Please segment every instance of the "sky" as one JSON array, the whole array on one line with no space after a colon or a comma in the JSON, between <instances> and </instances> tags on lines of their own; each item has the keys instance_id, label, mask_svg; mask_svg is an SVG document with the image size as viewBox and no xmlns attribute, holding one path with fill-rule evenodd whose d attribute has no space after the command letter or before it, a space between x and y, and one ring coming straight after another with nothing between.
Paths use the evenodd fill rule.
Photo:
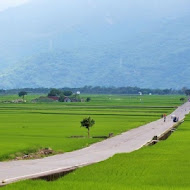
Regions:
<instances>
[{"instance_id":1,"label":"sky","mask_svg":"<svg viewBox=\"0 0 190 190\"><path fill-rule=\"evenodd\" d=\"M19 6L26 3L30 1L31 0L0 0L0 12L1 12L7 9L12 7Z\"/></svg>"},{"instance_id":2,"label":"sky","mask_svg":"<svg viewBox=\"0 0 190 190\"><path fill-rule=\"evenodd\" d=\"M123 6L126 10L124 11L134 12L134 14L138 14L138 12L142 10L141 8L142 7L146 7L146 9L143 9L144 13L146 14L147 11L151 13L151 11L155 14L159 14L157 15L168 13L169 15L171 11L175 12L181 10L183 10L183 12L189 12L190 0L115 0L65 0L53 0L52 2L55 3L59 4L60 3L64 3L64 6L67 6L69 10L71 5L75 5L79 4L83 5L84 2L89 4L89 5L95 9L100 10L102 6L105 7L110 8L110 7L116 11L120 11ZM33 0L0 0L0 12L12 7L16 7L24 4L30 1L35 1ZM39 2L42 2L45 6L46 2L51 2L50 0L39 0ZM109 19L108 22L112 23Z\"/></svg>"}]
</instances>

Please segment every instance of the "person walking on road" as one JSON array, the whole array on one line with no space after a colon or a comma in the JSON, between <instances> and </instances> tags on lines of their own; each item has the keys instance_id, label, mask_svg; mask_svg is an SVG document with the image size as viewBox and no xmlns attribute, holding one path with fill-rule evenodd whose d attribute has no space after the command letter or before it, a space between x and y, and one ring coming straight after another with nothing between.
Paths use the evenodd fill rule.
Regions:
<instances>
[{"instance_id":1,"label":"person walking on road","mask_svg":"<svg viewBox=\"0 0 190 190\"><path fill-rule=\"evenodd\" d=\"M164 122L166 122L166 114L163 114Z\"/></svg>"}]
</instances>

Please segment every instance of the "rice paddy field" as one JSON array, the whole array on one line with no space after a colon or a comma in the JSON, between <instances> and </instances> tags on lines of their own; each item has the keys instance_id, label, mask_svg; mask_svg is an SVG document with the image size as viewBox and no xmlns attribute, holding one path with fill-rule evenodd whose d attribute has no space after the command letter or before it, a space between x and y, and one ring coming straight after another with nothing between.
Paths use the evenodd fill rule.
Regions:
<instances>
[{"instance_id":1,"label":"rice paddy field","mask_svg":"<svg viewBox=\"0 0 190 190\"><path fill-rule=\"evenodd\" d=\"M61 153L71 151L85 147L93 143L103 140L102 138L71 138L71 136L87 136L87 132L85 128L80 128L80 122L84 117L91 116L96 122L95 126L90 130L91 137L106 136L110 133L119 134L123 132L160 118L161 114L165 113L169 113L173 111L175 107L181 104L180 100L180 96L122 96L100 95L87 95L83 97L91 96L92 102L70 103L61 103L57 102L53 103L31 103L31 100L40 96L38 95L31 95L26 97L27 103L18 104L8 103L0 103L0 161L9 160L14 158L31 152L35 152L39 149L49 147L55 151ZM0 102L7 100L13 100L19 97L15 96L0 96Z\"/></svg>"},{"instance_id":2,"label":"rice paddy field","mask_svg":"<svg viewBox=\"0 0 190 190\"><path fill-rule=\"evenodd\" d=\"M180 126L177 131L170 136L168 140L162 141L155 145L146 147L134 152L126 154L119 154L106 161L96 164L79 169L53 182L48 182L40 180L34 181L30 180L6 186L1 189L8 190L20 190L24 189L31 190L52 190L50 189L59 190L68 189L75 190L82 189L80 190L90 189L103 190L101 189L109 190L113 190L117 189L122 190L190 190L190 179L189 181L190 172L190 116L187 116L185 122Z\"/></svg>"}]
</instances>

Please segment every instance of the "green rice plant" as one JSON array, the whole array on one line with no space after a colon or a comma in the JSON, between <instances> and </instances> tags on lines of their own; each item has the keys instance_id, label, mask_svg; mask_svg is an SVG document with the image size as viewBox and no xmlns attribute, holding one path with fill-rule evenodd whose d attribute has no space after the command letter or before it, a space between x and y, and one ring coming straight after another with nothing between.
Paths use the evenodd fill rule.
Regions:
<instances>
[{"instance_id":1,"label":"green rice plant","mask_svg":"<svg viewBox=\"0 0 190 190\"><path fill-rule=\"evenodd\" d=\"M175 103L170 105L171 98L178 106L180 103L178 96L144 96L146 103L144 107L138 99L140 97L97 95L92 95L92 102L88 103L61 103L57 102L53 103L37 103L11 104L0 103L0 119L1 123L0 128L0 161L12 159L17 157L18 153L24 154L36 151L41 148L51 147L55 152L68 152L88 146L93 143L104 140L100 138L70 138L73 136L87 136L86 130L80 128L80 120L86 117L92 117L96 122L96 127L91 129L91 136L108 136L109 133L119 134L123 132L142 125L160 118L160 115L164 113L171 113L175 108ZM17 97L17 95L13 96L0 96L0 100L12 99ZM37 97L35 95L27 95L25 99L30 100ZM106 98L109 101L109 97L112 98L110 102L106 102ZM130 99L134 100L130 103L126 101ZM160 107L159 105L166 105Z\"/></svg>"},{"instance_id":2,"label":"green rice plant","mask_svg":"<svg viewBox=\"0 0 190 190\"><path fill-rule=\"evenodd\" d=\"M168 139L159 143L154 146L149 146L128 154L119 154L105 161L79 169L56 181L51 182L41 181L42 180L33 181L29 180L9 185L3 188L5 190L20 190L24 189L31 190L48 190L52 189L56 190L67 189L75 190L79 189L84 190L92 189L101 190L103 189L108 190L117 190L115 189L124 190L190 190L190 179L189 181L190 171L190 116L188 116L185 121L172 136Z\"/></svg>"},{"instance_id":3,"label":"green rice plant","mask_svg":"<svg viewBox=\"0 0 190 190\"><path fill-rule=\"evenodd\" d=\"M109 133L116 135L160 118L161 114L165 113L170 114L181 102L179 96L131 96L109 95L83 95L84 98L90 96L92 101L89 102L65 103L54 102L50 103L32 103L31 100L41 96L39 95L27 95L25 98L28 102L19 104L11 103L4 103L1 101L17 99L18 95L10 95L6 96L0 96L0 123L0 161L13 159L18 155L34 152L41 148L51 147L56 152L68 152L88 146L93 143L103 140L102 138L70 138L73 136L82 136L87 137L87 131L80 128L80 121L86 117L92 117L96 122L96 126L91 129L91 136L108 136ZM143 101L139 101L140 98Z\"/></svg>"}]
</instances>

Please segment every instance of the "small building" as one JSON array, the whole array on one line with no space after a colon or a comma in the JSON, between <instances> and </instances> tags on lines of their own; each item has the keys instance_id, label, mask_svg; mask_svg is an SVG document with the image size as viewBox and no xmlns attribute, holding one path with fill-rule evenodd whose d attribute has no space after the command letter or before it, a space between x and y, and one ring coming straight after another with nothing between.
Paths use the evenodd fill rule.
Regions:
<instances>
[{"instance_id":1,"label":"small building","mask_svg":"<svg viewBox=\"0 0 190 190\"><path fill-rule=\"evenodd\" d=\"M64 100L64 102L71 102L71 99L69 97L65 97Z\"/></svg>"},{"instance_id":2,"label":"small building","mask_svg":"<svg viewBox=\"0 0 190 190\"><path fill-rule=\"evenodd\" d=\"M59 101L59 97L55 96L48 96L48 98L54 100L55 101Z\"/></svg>"},{"instance_id":3,"label":"small building","mask_svg":"<svg viewBox=\"0 0 190 190\"><path fill-rule=\"evenodd\" d=\"M77 91L76 94L79 95L82 93L79 91Z\"/></svg>"}]
</instances>

